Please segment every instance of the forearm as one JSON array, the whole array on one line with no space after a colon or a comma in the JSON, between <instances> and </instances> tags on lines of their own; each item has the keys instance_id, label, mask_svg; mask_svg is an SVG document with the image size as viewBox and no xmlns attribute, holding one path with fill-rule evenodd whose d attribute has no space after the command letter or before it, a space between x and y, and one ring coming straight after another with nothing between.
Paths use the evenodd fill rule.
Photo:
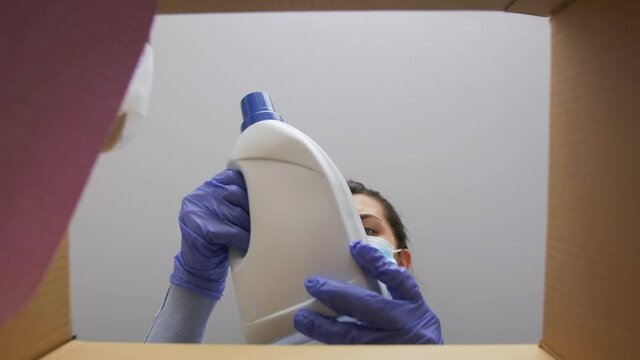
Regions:
<instances>
[{"instance_id":1,"label":"forearm","mask_svg":"<svg viewBox=\"0 0 640 360\"><path fill-rule=\"evenodd\" d=\"M198 343L202 341L208 319L217 301L178 286L171 285L168 290L162 305L155 318L151 328L145 338L145 342L191 343Z\"/></svg>"}]
</instances>

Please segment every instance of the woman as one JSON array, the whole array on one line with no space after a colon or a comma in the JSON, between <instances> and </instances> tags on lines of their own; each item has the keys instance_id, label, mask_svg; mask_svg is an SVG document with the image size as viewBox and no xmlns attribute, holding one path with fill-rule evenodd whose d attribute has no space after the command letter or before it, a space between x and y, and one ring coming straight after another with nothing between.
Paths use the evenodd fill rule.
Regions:
<instances>
[{"instance_id":1,"label":"woman","mask_svg":"<svg viewBox=\"0 0 640 360\"><path fill-rule=\"evenodd\" d=\"M387 298L366 289L322 277L309 277L304 285L309 293L337 313L353 318L358 322L347 322L324 316L309 310L300 310L295 315L294 326L301 333L313 339L330 344L363 344L367 343L406 344L442 344L439 320L423 299L417 284L407 270L411 268L411 257L403 224L394 208L382 195L358 182L350 181L349 186L366 232L376 247L370 246L359 240L349 245L353 258L365 272L385 284L392 298ZM222 295L228 271L228 250L231 246L245 253L249 245L249 207L245 182L240 172L227 168L183 199L179 220L182 236L181 249L174 259L174 271L170 278L171 285L145 342L201 342L209 315Z\"/></svg>"}]
</instances>

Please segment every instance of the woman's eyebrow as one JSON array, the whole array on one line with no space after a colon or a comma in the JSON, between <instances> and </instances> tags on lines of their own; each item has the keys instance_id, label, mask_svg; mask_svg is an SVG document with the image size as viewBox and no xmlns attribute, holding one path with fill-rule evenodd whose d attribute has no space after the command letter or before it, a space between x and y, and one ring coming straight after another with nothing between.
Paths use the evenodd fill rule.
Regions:
<instances>
[{"instance_id":1,"label":"woman's eyebrow","mask_svg":"<svg viewBox=\"0 0 640 360\"><path fill-rule=\"evenodd\" d=\"M365 214L360 214L361 221L369 218L373 218L378 220L381 221L381 219L376 216L372 214L364 213Z\"/></svg>"}]
</instances>

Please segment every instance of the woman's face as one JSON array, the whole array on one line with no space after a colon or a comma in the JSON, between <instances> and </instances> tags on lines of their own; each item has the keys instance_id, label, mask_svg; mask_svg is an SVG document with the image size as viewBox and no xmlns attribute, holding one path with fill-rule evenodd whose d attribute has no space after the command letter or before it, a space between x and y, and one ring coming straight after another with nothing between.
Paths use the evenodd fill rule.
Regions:
<instances>
[{"instance_id":1,"label":"woman's face","mask_svg":"<svg viewBox=\"0 0 640 360\"><path fill-rule=\"evenodd\" d=\"M384 209L380 202L369 196L361 194L357 194L353 196L356 207L362 221L365 231L368 236L374 236L382 238L388 242L396 249L398 249L398 244L392 229L385 215ZM407 268L411 268L411 254L408 249L404 249L400 252L395 254L395 258L399 265Z\"/></svg>"}]
</instances>

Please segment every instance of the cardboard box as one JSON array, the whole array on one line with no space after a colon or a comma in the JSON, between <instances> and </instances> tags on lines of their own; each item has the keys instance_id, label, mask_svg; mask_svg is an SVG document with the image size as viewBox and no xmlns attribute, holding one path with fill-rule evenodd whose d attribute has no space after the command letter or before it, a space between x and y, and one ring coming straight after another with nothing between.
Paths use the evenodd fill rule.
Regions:
<instances>
[{"instance_id":1,"label":"cardboard box","mask_svg":"<svg viewBox=\"0 0 640 360\"><path fill-rule=\"evenodd\" d=\"M220 358L336 359L400 357L410 359L640 359L640 348L633 342L640 337L640 139L640 71L637 66L640 55L640 6L638 2L595 0L364 0L255 0L233 1L197 0L159 0L157 13L336 10L415 10L454 9L510 11L550 17L552 28L552 60L548 227L544 319L540 344L523 345L415 346L286 346L135 344L74 341L69 316L68 242L60 240L107 132L148 32L154 9L151 1L109 1L86 0L78 3L15 1L0 13L1 34L11 34L1 45L0 72L8 78L0 86L0 109L6 117L0 124L1 205L0 262L12 265L2 267L0 358L95 359ZM91 53L91 68L73 62L72 76L56 77L56 71L67 68L80 48ZM56 93L79 90L84 89L76 107L60 105ZM17 314L14 308L18 298L27 300ZM34 227L18 227L31 218ZM47 174L45 186L37 175ZM22 54L36 55L20 62Z\"/></svg>"}]
</instances>

